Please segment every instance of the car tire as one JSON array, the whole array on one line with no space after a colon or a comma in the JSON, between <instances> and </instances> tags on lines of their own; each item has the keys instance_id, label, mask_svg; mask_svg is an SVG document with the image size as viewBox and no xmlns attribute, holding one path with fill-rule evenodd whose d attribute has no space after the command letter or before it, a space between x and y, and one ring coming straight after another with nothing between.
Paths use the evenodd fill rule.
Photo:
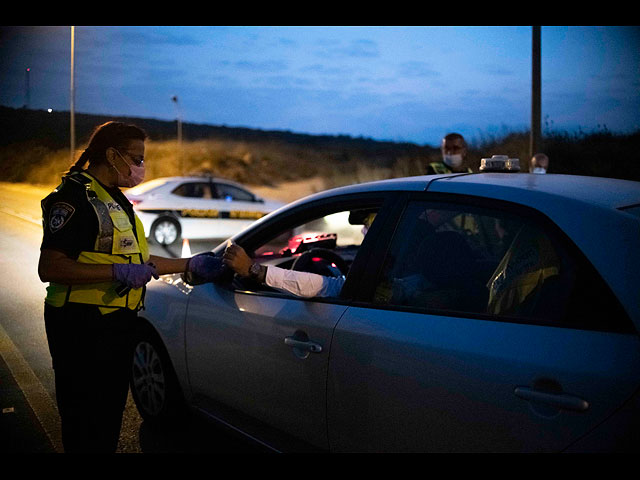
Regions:
<instances>
[{"instance_id":1,"label":"car tire","mask_svg":"<svg viewBox=\"0 0 640 480\"><path fill-rule=\"evenodd\" d=\"M179 241L181 234L181 227L178 221L171 217L165 216L155 220L151 226L150 237L153 241L159 245L173 245Z\"/></svg>"},{"instance_id":2,"label":"car tire","mask_svg":"<svg viewBox=\"0 0 640 480\"><path fill-rule=\"evenodd\" d=\"M144 421L153 427L174 426L187 417L187 410L182 392L174 369L164 346L156 332L149 326L141 323L136 337L130 374L130 386L133 399L140 414Z\"/></svg>"}]
</instances>

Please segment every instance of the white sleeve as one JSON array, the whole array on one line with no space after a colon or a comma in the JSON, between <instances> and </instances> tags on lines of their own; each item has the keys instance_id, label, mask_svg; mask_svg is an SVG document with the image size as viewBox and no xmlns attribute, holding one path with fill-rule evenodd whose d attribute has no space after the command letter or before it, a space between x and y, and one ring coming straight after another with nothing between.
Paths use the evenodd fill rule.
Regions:
<instances>
[{"instance_id":1,"label":"white sleeve","mask_svg":"<svg viewBox=\"0 0 640 480\"><path fill-rule=\"evenodd\" d=\"M301 297L309 298L314 297L331 297L338 296L345 281L345 276L335 277L331 277L305 272L295 271L272 266L268 266L265 281L266 285L279 290Z\"/></svg>"}]
</instances>

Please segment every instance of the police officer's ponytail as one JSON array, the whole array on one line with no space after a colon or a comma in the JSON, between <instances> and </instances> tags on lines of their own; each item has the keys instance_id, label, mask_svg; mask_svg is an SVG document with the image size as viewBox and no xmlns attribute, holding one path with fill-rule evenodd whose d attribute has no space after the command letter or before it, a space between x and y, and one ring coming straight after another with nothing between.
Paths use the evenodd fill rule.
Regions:
<instances>
[{"instance_id":1,"label":"police officer's ponytail","mask_svg":"<svg viewBox=\"0 0 640 480\"><path fill-rule=\"evenodd\" d=\"M70 167L69 172L70 173L79 172L83 171L85 165L86 165L90 158L90 153L89 155L88 149L85 149L76 162Z\"/></svg>"},{"instance_id":2,"label":"police officer's ponytail","mask_svg":"<svg viewBox=\"0 0 640 480\"><path fill-rule=\"evenodd\" d=\"M70 168L68 173L79 172L83 170L87 163L98 162L106 161L106 151L109 147L120 148L125 148L130 140L146 140L147 136L143 130L136 126L114 121L111 121L96 127L90 139L87 147L82 153L76 162Z\"/></svg>"}]
</instances>

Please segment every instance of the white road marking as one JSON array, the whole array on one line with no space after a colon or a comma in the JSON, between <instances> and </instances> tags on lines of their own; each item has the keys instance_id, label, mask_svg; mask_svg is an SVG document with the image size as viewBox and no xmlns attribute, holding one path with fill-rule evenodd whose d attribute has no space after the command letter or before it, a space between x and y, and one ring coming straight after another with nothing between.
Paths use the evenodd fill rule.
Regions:
<instances>
[{"instance_id":1,"label":"white road marking","mask_svg":"<svg viewBox=\"0 0 640 480\"><path fill-rule=\"evenodd\" d=\"M5 207L0 207L0 212L4 213L11 216L19 218L28 222L36 225L41 228L42 226L42 219L35 219L29 216Z\"/></svg>"},{"instance_id":2,"label":"white road marking","mask_svg":"<svg viewBox=\"0 0 640 480\"><path fill-rule=\"evenodd\" d=\"M60 434L61 430L59 416L56 405L27 362L4 330L0 324L0 354L11 371L13 376L26 398L57 453L61 453L64 451Z\"/></svg>"}]
</instances>

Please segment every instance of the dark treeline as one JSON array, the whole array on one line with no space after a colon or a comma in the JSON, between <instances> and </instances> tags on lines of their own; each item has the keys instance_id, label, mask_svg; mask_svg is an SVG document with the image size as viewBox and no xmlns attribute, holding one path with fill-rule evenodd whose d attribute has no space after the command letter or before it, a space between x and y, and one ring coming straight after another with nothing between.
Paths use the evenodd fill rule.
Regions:
<instances>
[{"instance_id":1,"label":"dark treeline","mask_svg":"<svg viewBox=\"0 0 640 480\"><path fill-rule=\"evenodd\" d=\"M589 133L582 131L573 132L545 131L539 150L550 157L550 172L555 173L614 178L640 181L640 130L630 134L616 134L611 132L605 126ZM529 132L510 133L496 139L485 139L471 151L478 163L481 157L493 154L504 153L521 160L521 164L528 168L529 142ZM522 159L528 159L524 163Z\"/></svg>"},{"instance_id":2,"label":"dark treeline","mask_svg":"<svg viewBox=\"0 0 640 480\"><path fill-rule=\"evenodd\" d=\"M267 130L188 123L182 123L182 141L208 140L213 139L223 141L273 143L282 143L343 152L333 156L348 158L351 152L368 153L379 159L390 159L399 154L429 154L438 149L427 146L421 146L411 143L401 143L375 140L368 138L343 135L315 135L295 133L288 131ZM70 144L70 112L49 112L41 110L16 109L0 106L0 146L22 143L31 143L35 141L43 147L50 149L68 148ZM153 141L177 140L177 121L166 121L144 118L95 115L75 113L76 144L79 146L87 142L95 127L107 121L114 120L132 123L144 129Z\"/></svg>"}]
</instances>

